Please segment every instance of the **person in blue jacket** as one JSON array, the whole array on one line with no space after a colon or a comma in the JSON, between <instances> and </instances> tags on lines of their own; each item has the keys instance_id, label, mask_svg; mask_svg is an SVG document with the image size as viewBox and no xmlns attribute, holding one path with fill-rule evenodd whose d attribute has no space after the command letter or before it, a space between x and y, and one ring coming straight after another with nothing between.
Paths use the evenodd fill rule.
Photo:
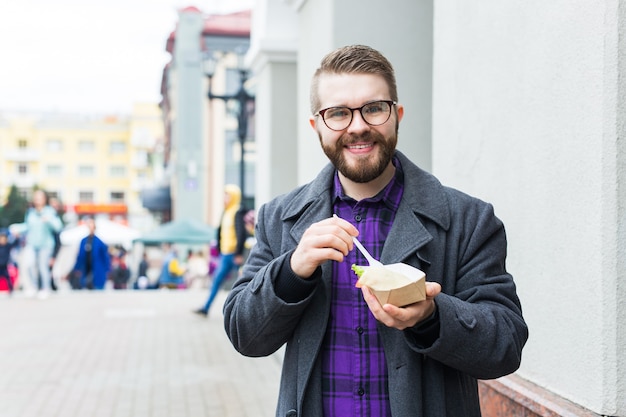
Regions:
<instances>
[{"instance_id":1,"label":"person in blue jacket","mask_svg":"<svg viewBox=\"0 0 626 417\"><path fill-rule=\"evenodd\" d=\"M89 218L84 221L89 230L89 234L81 240L75 265L73 269L73 276L72 287L75 289L90 289L101 290L105 288L107 278L111 265L110 256L108 250L108 246L99 238L95 235L96 225L93 218Z\"/></svg>"}]
</instances>

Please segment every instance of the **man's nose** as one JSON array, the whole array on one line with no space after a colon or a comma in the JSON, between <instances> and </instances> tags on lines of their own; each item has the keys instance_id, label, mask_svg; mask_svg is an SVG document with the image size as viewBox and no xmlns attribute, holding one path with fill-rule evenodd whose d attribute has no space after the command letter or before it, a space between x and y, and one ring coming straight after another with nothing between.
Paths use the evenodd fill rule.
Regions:
<instances>
[{"instance_id":1,"label":"man's nose","mask_svg":"<svg viewBox=\"0 0 626 417\"><path fill-rule=\"evenodd\" d=\"M369 124L365 122L360 111L357 109L358 110L353 110L352 119L350 124L347 129L349 131L353 132L362 131L368 129L369 129Z\"/></svg>"}]
</instances>

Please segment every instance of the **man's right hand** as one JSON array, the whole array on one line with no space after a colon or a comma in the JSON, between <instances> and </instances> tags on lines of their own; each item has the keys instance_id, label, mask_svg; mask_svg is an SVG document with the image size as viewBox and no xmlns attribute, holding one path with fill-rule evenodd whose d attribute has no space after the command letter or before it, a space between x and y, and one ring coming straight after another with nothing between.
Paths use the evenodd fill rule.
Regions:
<instances>
[{"instance_id":1,"label":"man's right hand","mask_svg":"<svg viewBox=\"0 0 626 417\"><path fill-rule=\"evenodd\" d=\"M359 232L355 227L345 220L336 217L332 217L311 225L304 233L291 258L291 269L300 277L306 279L310 277L320 265L326 261L331 260L342 262L344 258L353 248L353 237L358 236Z\"/></svg>"}]
</instances>

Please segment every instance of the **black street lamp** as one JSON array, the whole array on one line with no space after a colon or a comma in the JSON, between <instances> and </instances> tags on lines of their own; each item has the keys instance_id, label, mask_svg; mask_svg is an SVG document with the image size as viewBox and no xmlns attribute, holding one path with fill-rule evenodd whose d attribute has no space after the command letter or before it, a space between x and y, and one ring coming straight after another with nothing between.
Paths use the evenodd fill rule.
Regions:
<instances>
[{"instance_id":1,"label":"black street lamp","mask_svg":"<svg viewBox=\"0 0 626 417\"><path fill-rule=\"evenodd\" d=\"M211 55L204 63L204 72L208 79L208 95L209 100L218 99L228 103L229 101L236 102L238 106L236 115L238 124L237 130L240 147L240 164L239 171L240 187L242 195L242 204L244 203L245 197L245 169L244 156L245 154L244 145L248 130L248 121L250 114L248 107L248 103L252 100L254 100L254 96L249 94L245 88L245 84L248 78L248 71L241 66L238 68L240 85L237 92L231 95L220 95L212 93L211 82L214 75L217 62L215 58Z\"/></svg>"}]
</instances>

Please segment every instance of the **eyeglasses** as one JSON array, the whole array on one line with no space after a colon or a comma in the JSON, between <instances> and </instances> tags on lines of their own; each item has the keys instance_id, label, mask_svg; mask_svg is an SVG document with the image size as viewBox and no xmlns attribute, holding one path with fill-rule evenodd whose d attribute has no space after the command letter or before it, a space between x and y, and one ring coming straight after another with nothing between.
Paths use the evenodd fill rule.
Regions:
<instances>
[{"instance_id":1,"label":"eyeglasses","mask_svg":"<svg viewBox=\"0 0 626 417\"><path fill-rule=\"evenodd\" d=\"M362 106L357 108L341 107L332 107L320 110L315 116L321 116L324 122L329 129L336 131L341 131L347 128L352 122L354 111L358 110L366 123L372 126L378 126L386 123L390 116L392 106L398 103L391 100L380 100L367 103Z\"/></svg>"}]
</instances>

